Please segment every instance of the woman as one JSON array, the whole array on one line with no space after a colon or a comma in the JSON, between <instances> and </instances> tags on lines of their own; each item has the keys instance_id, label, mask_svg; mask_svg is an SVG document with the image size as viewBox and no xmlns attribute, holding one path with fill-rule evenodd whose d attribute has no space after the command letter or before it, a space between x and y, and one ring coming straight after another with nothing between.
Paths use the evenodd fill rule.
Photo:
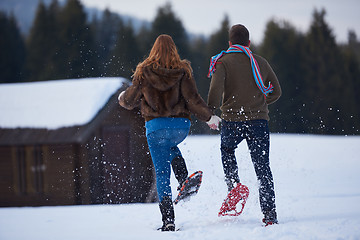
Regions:
<instances>
[{"instance_id":1,"label":"woman","mask_svg":"<svg viewBox=\"0 0 360 240\"><path fill-rule=\"evenodd\" d=\"M149 55L143 62L139 63L133 76L133 84L125 91L119 95L119 104L123 107L130 110L140 105L142 115L145 119L146 134L150 152L155 168L157 184L157 191L160 203L159 205L163 223L162 231L175 231L174 214L170 183L170 173L172 165L179 184L186 179L187 175L186 166L179 149L177 145L183 141L188 135L191 123L189 114L193 113L199 119L208 123L213 129L218 127L219 122L219 118L212 114L211 110L199 95L192 73L192 69L189 61L180 59L176 46L172 38L168 35L160 35L156 40L151 50Z\"/></svg>"}]
</instances>

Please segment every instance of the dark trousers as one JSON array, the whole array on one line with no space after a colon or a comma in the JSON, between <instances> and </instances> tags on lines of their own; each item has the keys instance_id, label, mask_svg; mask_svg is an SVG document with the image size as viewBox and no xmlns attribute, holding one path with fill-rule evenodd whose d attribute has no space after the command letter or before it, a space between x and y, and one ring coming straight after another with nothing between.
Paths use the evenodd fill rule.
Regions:
<instances>
[{"instance_id":1,"label":"dark trousers","mask_svg":"<svg viewBox=\"0 0 360 240\"><path fill-rule=\"evenodd\" d=\"M234 183L240 182L237 162L235 156L235 150L242 140L246 139L250 151L251 157L255 170L257 178L260 184L259 191L260 204L262 212L266 212L275 210L275 198L273 178L269 162L269 132L268 121L264 120L249 120L251 121L231 122L223 121L221 129L221 153L224 173L225 175L225 180L230 190L232 188Z\"/></svg>"}]
</instances>

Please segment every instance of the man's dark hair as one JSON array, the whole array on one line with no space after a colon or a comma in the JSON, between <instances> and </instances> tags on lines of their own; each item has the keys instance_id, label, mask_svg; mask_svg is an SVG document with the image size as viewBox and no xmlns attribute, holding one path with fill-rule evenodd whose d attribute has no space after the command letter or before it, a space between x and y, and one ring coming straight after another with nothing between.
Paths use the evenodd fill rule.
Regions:
<instances>
[{"instance_id":1,"label":"man's dark hair","mask_svg":"<svg viewBox=\"0 0 360 240\"><path fill-rule=\"evenodd\" d=\"M245 46L248 46L249 44L249 32L247 28L243 25L241 24L237 24L232 26L229 32L229 39L232 44L237 44Z\"/></svg>"}]
</instances>

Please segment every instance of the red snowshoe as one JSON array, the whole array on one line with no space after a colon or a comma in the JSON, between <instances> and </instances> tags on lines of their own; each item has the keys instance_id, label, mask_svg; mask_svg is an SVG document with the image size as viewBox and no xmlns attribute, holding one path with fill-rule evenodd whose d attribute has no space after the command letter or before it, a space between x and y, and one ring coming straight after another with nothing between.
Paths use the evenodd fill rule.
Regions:
<instances>
[{"instance_id":1,"label":"red snowshoe","mask_svg":"<svg viewBox=\"0 0 360 240\"><path fill-rule=\"evenodd\" d=\"M241 214L244 208L246 202L249 195L249 190L247 186L243 185L240 183L238 183L237 186L230 191L223 203L218 214L218 216L237 216ZM240 201L241 207L240 211L237 210L237 205Z\"/></svg>"},{"instance_id":2,"label":"red snowshoe","mask_svg":"<svg viewBox=\"0 0 360 240\"><path fill-rule=\"evenodd\" d=\"M203 172L201 171L197 171L189 176L182 185L179 191L178 195L174 201L174 204L176 204L181 200L185 199L197 193L201 185Z\"/></svg>"}]
</instances>

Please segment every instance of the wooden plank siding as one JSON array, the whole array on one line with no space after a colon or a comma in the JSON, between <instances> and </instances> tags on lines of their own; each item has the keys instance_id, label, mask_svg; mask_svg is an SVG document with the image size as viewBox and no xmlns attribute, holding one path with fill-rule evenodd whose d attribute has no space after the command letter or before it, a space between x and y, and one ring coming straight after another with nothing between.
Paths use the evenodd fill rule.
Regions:
<instances>
[{"instance_id":1,"label":"wooden plank siding","mask_svg":"<svg viewBox=\"0 0 360 240\"><path fill-rule=\"evenodd\" d=\"M155 180L153 167L145 136L144 121L138 110L128 111L120 107L117 103L117 96L122 89L118 90L91 122L82 126L76 126L52 130L44 129L0 129L0 206L41 206L87 204L111 204L137 202L151 202L156 200L154 189Z\"/></svg>"}]
</instances>

